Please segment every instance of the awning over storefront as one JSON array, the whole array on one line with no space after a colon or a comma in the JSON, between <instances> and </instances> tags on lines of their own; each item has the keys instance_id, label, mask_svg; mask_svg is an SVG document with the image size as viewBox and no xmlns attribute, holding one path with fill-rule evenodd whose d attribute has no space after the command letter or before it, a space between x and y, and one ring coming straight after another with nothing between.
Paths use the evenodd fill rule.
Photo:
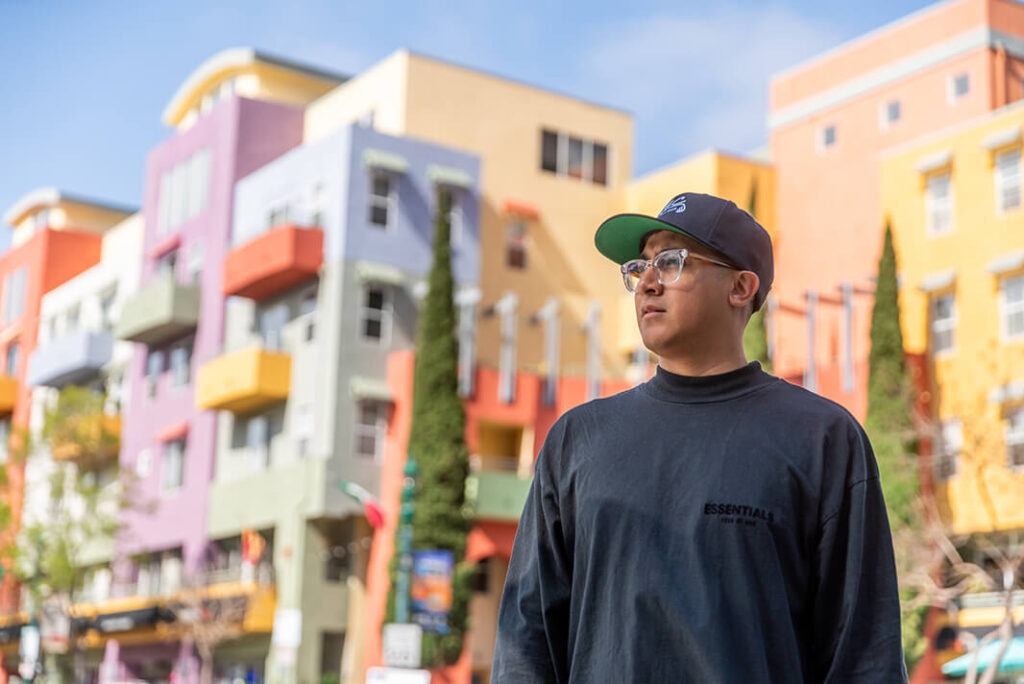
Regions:
<instances>
[{"instance_id":1,"label":"awning over storefront","mask_svg":"<svg viewBox=\"0 0 1024 684\"><path fill-rule=\"evenodd\" d=\"M979 653L972 652L951 660L942 666L942 671L944 675L952 677L965 677L977 655L979 674L989 667L1000 649L1002 641L994 641L981 648ZM1024 637L1013 637L1000 663L997 674L1024 673Z\"/></svg>"},{"instance_id":2,"label":"awning over storefront","mask_svg":"<svg viewBox=\"0 0 1024 684\"><path fill-rule=\"evenodd\" d=\"M166 609L158 607L150 607L141 609L117 612L97 616L92 622L90 627L104 634L129 631L142 627L154 625L158 622L174 621L174 615Z\"/></svg>"}]
</instances>

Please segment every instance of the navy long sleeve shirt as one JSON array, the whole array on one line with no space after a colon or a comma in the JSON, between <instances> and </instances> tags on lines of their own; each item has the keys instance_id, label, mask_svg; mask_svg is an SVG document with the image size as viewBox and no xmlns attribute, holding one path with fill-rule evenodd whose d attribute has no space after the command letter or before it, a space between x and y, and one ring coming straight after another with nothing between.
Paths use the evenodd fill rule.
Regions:
<instances>
[{"instance_id":1,"label":"navy long sleeve shirt","mask_svg":"<svg viewBox=\"0 0 1024 684\"><path fill-rule=\"evenodd\" d=\"M735 371L712 377L681 377L659 369L652 381L614 397L590 402L567 413L552 428L537 460L535 477L517 533L501 605L492 681L498 684L525 682L662 682L897 683L906 681L900 638L900 616L892 542L873 453L860 424L839 405L768 375L755 362Z\"/></svg>"}]
</instances>

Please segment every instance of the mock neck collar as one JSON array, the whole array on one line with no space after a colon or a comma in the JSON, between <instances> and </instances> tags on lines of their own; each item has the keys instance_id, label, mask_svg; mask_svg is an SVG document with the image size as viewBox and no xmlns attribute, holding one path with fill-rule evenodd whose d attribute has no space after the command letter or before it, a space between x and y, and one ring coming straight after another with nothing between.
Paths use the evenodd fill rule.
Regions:
<instances>
[{"instance_id":1,"label":"mock neck collar","mask_svg":"<svg viewBox=\"0 0 1024 684\"><path fill-rule=\"evenodd\" d=\"M760 365L756 360L736 369L722 374L703 376L685 376L672 373L658 366L654 377L643 385L644 390L656 399L676 403L708 403L726 401L742 396L779 380L775 377L763 372Z\"/></svg>"}]
</instances>

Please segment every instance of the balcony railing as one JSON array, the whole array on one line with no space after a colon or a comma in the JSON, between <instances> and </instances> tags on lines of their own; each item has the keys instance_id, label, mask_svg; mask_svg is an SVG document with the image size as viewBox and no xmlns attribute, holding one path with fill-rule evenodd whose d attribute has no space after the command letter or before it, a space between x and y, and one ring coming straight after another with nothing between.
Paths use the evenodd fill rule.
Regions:
<instances>
[{"instance_id":1,"label":"balcony railing","mask_svg":"<svg viewBox=\"0 0 1024 684\"><path fill-rule=\"evenodd\" d=\"M252 411L287 399L290 391L291 375L291 358L289 354L255 347L225 354L210 361L201 367L197 376L196 405L202 409L225 410L239 413Z\"/></svg>"},{"instance_id":2,"label":"balcony railing","mask_svg":"<svg viewBox=\"0 0 1024 684\"><path fill-rule=\"evenodd\" d=\"M323 261L323 232L318 228L304 228L290 224L278 226L231 251L225 259L223 281L224 295L239 296L260 301L311 278L318 273Z\"/></svg>"},{"instance_id":3,"label":"balcony railing","mask_svg":"<svg viewBox=\"0 0 1024 684\"><path fill-rule=\"evenodd\" d=\"M200 295L198 287L180 284L168 276L159 276L125 303L115 332L117 338L153 346L183 335L197 327L200 313Z\"/></svg>"},{"instance_id":4,"label":"balcony railing","mask_svg":"<svg viewBox=\"0 0 1024 684\"><path fill-rule=\"evenodd\" d=\"M467 479L466 488L466 501L476 519L501 522L514 522L520 518L533 477L518 474L519 459L511 456L490 456L472 455L470 459L471 473Z\"/></svg>"},{"instance_id":5,"label":"balcony railing","mask_svg":"<svg viewBox=\"0 0 1024 684\"><path fill-rule=\"evenodd\" d=\"M111 361L113 354L113 334L108 331L90 331L80 330L36 348L30 359L27 380L30 386L47 386L59 388L69 384L78 384L93 378L101 368Z\"/></svg>"},{"instance_id":6,"label":"balcony railing","mask_svg":"<svg viewBox=\"0 0 1024 684\"><path fill-rule=\"evenodd\" d=\"M16 378L4 375L0 375L0 416L4 416L13 412L17 402L17 397L19 388L19 384Z\"/></svg>"}]
</instances>

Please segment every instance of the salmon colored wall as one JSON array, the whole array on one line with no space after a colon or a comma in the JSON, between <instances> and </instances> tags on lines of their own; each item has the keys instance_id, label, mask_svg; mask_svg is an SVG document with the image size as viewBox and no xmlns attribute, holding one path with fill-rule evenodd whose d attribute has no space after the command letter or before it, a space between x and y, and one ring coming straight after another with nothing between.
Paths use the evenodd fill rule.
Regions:
<instances>
[{"instance_id":1,"label":"salmon colored wall","mask_svg":"<svg viewBox=\"0 0 1024 684\"><path fill-rule=\"evenodd\" d=\"M869 291L877 265L884 223L879 194L878 159L882 151L981 114L991 107L993 95L993 52L985 48L962 54L944 62L772 130L770 143L778 182L778 236L776 240L776 295L782 307L777 318L775 371L786 377L800 377L806 367L808 338L804 295L809 288L834 299L844 281ZM983 22L989 1L1002 4L1002 0L964 0L943 4L895 24L775 79L772 88L789 95L774 99L774 110L864 75L882 63L891 63ZM844 404L862 419L866 411L866 361L869 350L871 296L859 296L855 301L854 363L858 367L856 387L851 393L835 392L823 383L820 392ZM814 356L820 377L842 369L843 307L828 304L818 308ZM954 104L947 100L948 79L961 71L970 74L970 92ZM888 128L880 124L880 107L893 98L901 100L902 118ZM836 125L837 143L828 149L819 149L819 133L826 125ZM1002 28L1024 35L1024 22ZM885 59L877 63L876 53Z\"/></svg>"},{"instance_id":2,"label":"salmon colored wall","mask_svg":"<svg viewBox=\"0 0 1024 684\"><path fill-rule=\"evenodd\" d=\"M828 90L837 85L877 69L884 69L913 53L927 49L952 37L985 25L989 4L994 0L959 0L937 4L841 45L819 57L790 69L773 79L770 88L771 109L775 111Z\"/></svg>"},{"instance_id":3,"label":"salmon colored wall","mask_svg":"<svg viewBox=\"0 0 1024 684\"><path fill-rule=\"evenodd\" d=\"M367 625L366 651L368 667L380 664L381 632L389 587L388 566L393 555L401 492L411 418L415 356L412 351L392 353L388 365L388 381L395 403L389 422L381 481L381 503L386 523L374 533L368 570L365 625ZM467 445L475 443L474 427L481 420L532 427L535 437L533 452L535 458L550 428L561 414L586 400L586 380L582 378L562 378L559 382L555 406L543 406L540 377L521 373L516 379L516 385L521 391L512 405L504 405L497 397L497 374L493 369L478 368L475 397L465 403L467 419ZM486 522L475 526L467 541L467 559L476 560L493 555L509 558L516 527L515 523ZM468 648L459 664L443 672L442 681L469 683ZM601 387L602 397L628 389L623 382L606 382Z\"/></svg>"},{"instance_id":4,"label":"salmon colored wall","mask_svg":"<svg viewBox=\"0 0 1024 684\"><path fill-rule=\"evenodd\" d=\"M44 229L36 233L26 242L9 250L0 257L0 290L5 278L22 267L26 268L25 300L22 316L5 327L0 333L0 351L6 354L7 345L17 339L19 346L19 362L16 376L19 383L17 402L12 418L12 426L16 428L28 426L31 407L31 389L26 382L28 360L36 346L42 295L100 261L102 239L101 235ZM24 491L24 464L14 459L7 462L8 487L7 502L11 507L14 519L9 534L16 534L20 522ZM11 575L4 575L0 612L15 608L18 603L18 592Z\"/></svg>"}]
</instances>

